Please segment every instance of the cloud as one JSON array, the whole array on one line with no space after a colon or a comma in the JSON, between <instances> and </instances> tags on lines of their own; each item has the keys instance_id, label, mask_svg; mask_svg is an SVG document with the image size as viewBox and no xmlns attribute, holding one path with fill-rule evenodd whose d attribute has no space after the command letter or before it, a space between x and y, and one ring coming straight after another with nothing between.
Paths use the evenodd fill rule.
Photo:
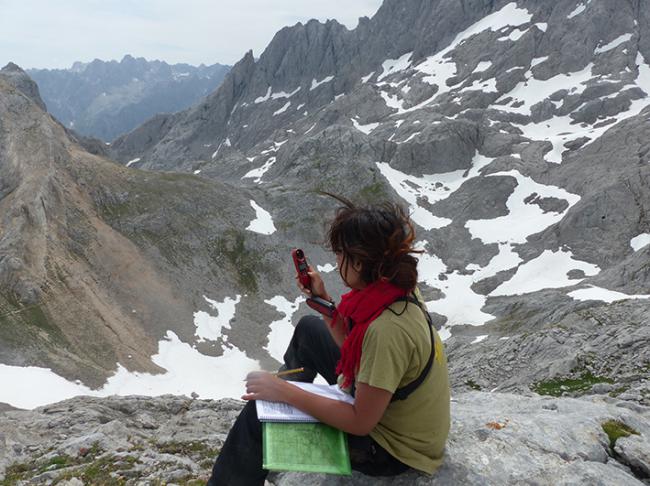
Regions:
<instances>
[{"instance_id":1,"label":"cloud","mask_svg":"<svg viewBox=\"0 0 650 486\"><path fill-rule=\"evenodd\" d=\"M75 61L89 61L96 58L107 60L120 59L126 54L171 62L187 62L192 64L235 63L251 48L258 57L276 32L283 27L314 18L322 21L334 17L349 28L355 28L359 16L372 16L379 6L382 0L216 0L67 0L56 2L45 0L0 0L0 65L13 61L25 68L38 67L68 67Z\"/></svg>"}]
</instances>

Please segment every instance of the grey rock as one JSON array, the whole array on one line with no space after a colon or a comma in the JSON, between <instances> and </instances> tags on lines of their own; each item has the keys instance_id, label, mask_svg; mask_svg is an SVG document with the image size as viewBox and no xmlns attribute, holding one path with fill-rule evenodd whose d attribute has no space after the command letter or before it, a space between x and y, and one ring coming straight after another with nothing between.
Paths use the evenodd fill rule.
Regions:
<instances>
[{"instance_id":1,"label":"grey rock","mask_svg":"<svg viewBox=\"0 0 650 486\"><path fill-rule=\"evenodd\" d=\"M613 385L605 383L600 383L593 385L591 388L591 392L598 394L601 394L608 393L614 389L615 388Z\"/></svg>"},{"instance_id":2,"label":"grey rock","mask_svg":"<svg viewBox=\"0 0 650 486\"><path fill-rule=\"evenodd\" d=\"M46 106L41 97L37 84L30 78L28 74L15 64L10 62L0 70L0 78L6 81L32 101L42 110L46 110Z\"/></svg>"},{"instance_id":3,"label":"grey rock","mask_svg":"<svg viewBox=\"0 0 650 486\"><path fill-rule=\"evenodd\" d=\"M455 393L452 405L452 427L442 467L432 477L412 471L393 478L371 478L355 472L351 478L300 473L273 473L268 481L277 486L297 485L372 484L513 484L612 484L641 485L650 447L646 439L650 433L650 407L635 411L618 407L619 400L594 398L586 399L554 398L483 392ZM193 411L207 419L200 423L190 420L180 423L174 411L179 398L168 396L156 398L132 397L113 397L102 399L79 397L47 409L4 412L0 432L12 441L25 444L35 436L59 450L65 444L56 438L62 431L73 434L71 439L80 442L98 427L97 408L115 418L113 422L127 428L121 432L126 444L105 442L100 454L86 456L85 461L110 460L116 469L114 473L126 479L126 484L145 484L152 481L172 482L193 479L207 480L216 449L222 444L214 438L222 431L229 429L242 405L236 401L195 400L191 402ZM636 429L642 435L619 439L616 446L617 462L610 454L608 439L600 426L606 420L619 420ZM10 464L36 461L35 469L41 460L37 452L14 455L0 441L0 473ZM143 405L161 426L157 429L143 429L133 426L129 409ZM32 484L55 484L64 470L32 474ZM44 428L42 424L51 421L53 408L61 418L53 428ZM137 461L126 461L131 456ZM161 452L175 450L174 454Z\"/></svg>"},{"instance_id":4,"label":"grey rock","mask_svg":"<svg viewBox=\"0 0 650 486\"><path fill-rule=\"evenodd\" d=\"M634 435L621 438L616 441L615 449L616 453L620 455L620 460L634 470L647 477L650 476L650 443L647 436L639 436Z\"/></svg>"}]
</instances>

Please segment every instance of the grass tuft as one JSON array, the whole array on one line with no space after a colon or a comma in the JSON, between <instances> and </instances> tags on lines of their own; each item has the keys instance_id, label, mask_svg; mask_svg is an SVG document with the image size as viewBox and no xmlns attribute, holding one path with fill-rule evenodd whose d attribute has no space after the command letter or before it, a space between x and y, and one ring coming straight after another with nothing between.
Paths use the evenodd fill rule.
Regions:
<instances>
[{"instance_id":1,"label":"grass tuft","mask_svg":"<svg viewBox=\"0 0 650 486\"><path fill-rule=\"evenodd\" d=\"M616 443L619 438L628 437L631 435L640 435L637 431L631 427L620 421L614 420L610 420L601 424L602 427L609 439L610 448L613 450Z\"/></svg>"}]
</instances>

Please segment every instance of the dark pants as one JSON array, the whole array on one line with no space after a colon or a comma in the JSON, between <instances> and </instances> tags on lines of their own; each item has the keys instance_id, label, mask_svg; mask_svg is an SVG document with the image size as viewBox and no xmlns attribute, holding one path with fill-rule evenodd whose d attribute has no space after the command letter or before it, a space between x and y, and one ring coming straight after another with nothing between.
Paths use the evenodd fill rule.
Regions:
<instances>
[{"instance_id":1,"label":"dark pants","mask_svg":"<svg viewBox=\"0 0 650 486\"><path fill-rule=\"evenodd\" d=\"M232 428L214 465L208 486L254 486L263 485L268 472L262 468L262 426L258 419L254 400L246 404ZM336 381L335 368L340 356L340 351L330 334L323 320L314 316L306 316L299 321L284 357L285 367L289 369L304 367L305 371L299 375L290 375L292 380L307 381L312 382L318 373L333 385ZM393 457L369 436L356 436L348 434L348 442L352 468L365 474L373 476L391 476L399 474L407 470L408 466Z\"/></svg>"}]
</instances>

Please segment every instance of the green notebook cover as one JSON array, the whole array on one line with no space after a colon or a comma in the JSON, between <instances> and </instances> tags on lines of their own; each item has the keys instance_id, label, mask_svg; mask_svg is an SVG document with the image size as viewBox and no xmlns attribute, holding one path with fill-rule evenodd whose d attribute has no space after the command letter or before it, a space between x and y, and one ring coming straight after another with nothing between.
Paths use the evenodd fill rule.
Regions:
<instances>
[{"instance_id":1,"label":"green notebook cover","mask_svg":"<svg viewBox=\"0 0 650 486\"><path fill-rule=\"evenodd\" d=\"M321 423L295 423L263 422L263 467L269 470L294 471L351 475L351 466L346 435L342 431Z\"/></svg>"}]
</instances>

